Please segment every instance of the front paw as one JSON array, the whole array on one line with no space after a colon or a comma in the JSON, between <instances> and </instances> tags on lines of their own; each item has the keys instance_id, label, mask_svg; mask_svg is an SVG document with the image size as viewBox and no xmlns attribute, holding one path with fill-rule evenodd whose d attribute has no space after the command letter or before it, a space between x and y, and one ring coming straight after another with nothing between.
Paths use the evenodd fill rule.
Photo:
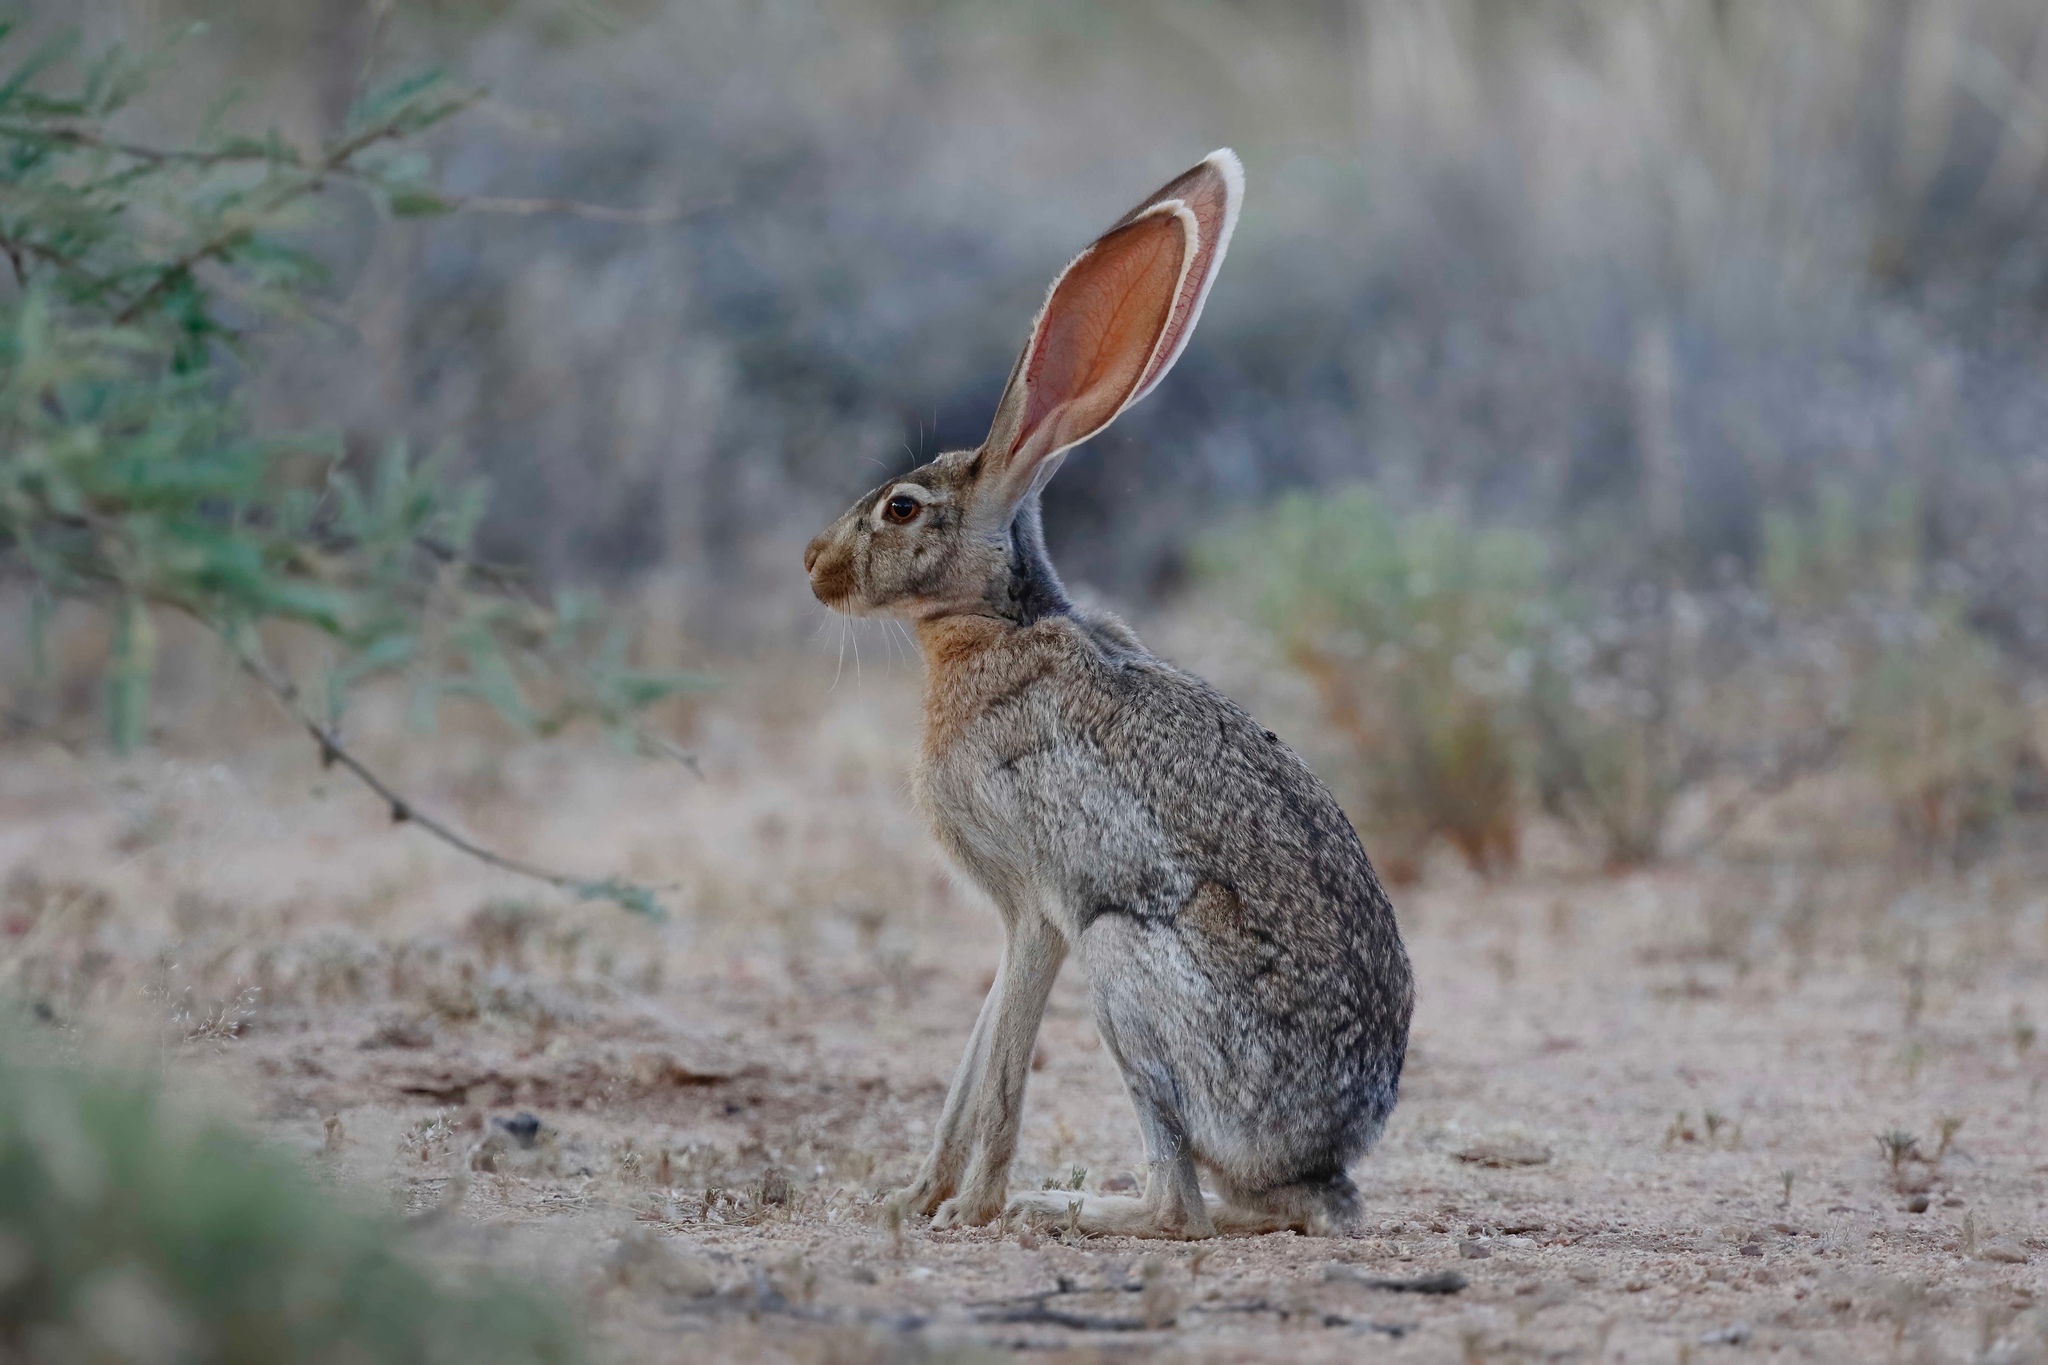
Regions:
<instances>
[{"instance_id":1,"label":"front paw","mask_svg":"<svg viewBox=\"0 0 2048 1365\"><path fill-rule=\"evenodd\" d=\"M909 1185L890 1195L884 1204L899 1208L905 1216L925 1217L931 1215L945 1203L953 1193L953 1183L928 1175L921 1175Z\"/></svg>"},{"instance_id":2,"label":"front paw","mask_svg":"<svg viewBox=\"0 0 2048 1365\"><path fill-rule=\"evenodd\" d=\"M933 1218L932 1228L979 1227L995 1221L1003 1214L1004 1202L1001 1192L992 1194L963 1193L943 1202Z\"/></svg>"}]
</instances>

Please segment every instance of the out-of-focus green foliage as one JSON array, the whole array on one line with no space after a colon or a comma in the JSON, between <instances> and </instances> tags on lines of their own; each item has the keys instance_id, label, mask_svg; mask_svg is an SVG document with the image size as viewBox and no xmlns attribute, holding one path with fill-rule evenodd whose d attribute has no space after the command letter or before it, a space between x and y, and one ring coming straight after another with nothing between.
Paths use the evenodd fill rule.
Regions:
<instances>
[{"instance_id":1,"label":"out-of-focus green foliage","mask_svg":"<svg viewBox=\"0 0 2048 1365\"><path fill-rule=\"evenodd\" d=\"M2022 766L2040 759L2030 751L2025 718L2003 660L1992 644L1964 626L1952 608L1928 613L1916 622L1911 639L1886 642L1870 651L1868 669L1855 693L1854 756L1876 772L1892 804L1897 830L1909 846L1926 857L1955 858L1985 844L2012 809Z\"/></svg>"},{"instance_id":2,"label":"out-of-focus green foliage","mask_svg":"<svg viewBox=\"0 0 2048 1365\"><path fill-rule=\"evenodd\" d=\"M1605 596L1570 589L1552 572L1540 542L1520 531L1482 528L1445 510L1398 514L1369 490L1289 497L1202 548L1210 576L1253 593L1251 609L1314 688L1325 724L1349 749L1349 782L1389 875L1403 876L1433 838L1446 838L1481 872L1513 860L1521 806L1534 798L1578 833L1611 868L1661 857L1672 812L1684 794L1717 776L1773 791L1822 766L1837 765L1870 780L1891 809L1902 849L1919 858L1961 858L1996 834L2039 755L2010 663L1941 590L1919 547L1917 501L1904 489L1867 502L1830 487L1806 514L1775 512L1757 588L1736 582L1706 593L1639 583Z\"/></svg>"},{"instance_id":3,"label":"out-of-focus green foliage","mask_svg":"<svg viewBox=\"0 0 2048 1365\"><path fill-rule=\"evenodd\" d=\"M217 632L246 659L261 659L256 627L286 621L322 632L335 646L324 684L325 724L338 724L350 687L376 674L409 677L423 716L450 694L479 698L516 723L545 734L586 716L617 732L642 708L692 682L631 669L621 635L587 599L534 600L471 558L472 536L486 504L481 485L452 483L437 459L416 460L399 445L366 468L350 468L331 437L262 434L250 422L237 393L261 361L260 328L314 315L326 272L305 244L323 198L335 191L365 193L395 217L453 208L426 180L416 140L477 97L434 73L402 80L359 101L340 134L316 152L227 130L211 117L189 143L136 139L121 118L170 56L135 57L116 47L88 61L62 40L18 60L0 83L0 249L12 287L0 286L0 565L27 569L44 601L83 599L103 605L115 622L106 675L110 735L121 751L145 742L157 610L183 611Z\"/></svg>"},{"instance_id":4,"label":"out-of-focus green foliage","mask_svg":"<svg viewBox=\"0 0 2048 1365\"><path fill-rule=\"evenodd\" d=\"M1723 737L1715 729L1696 599L1684 594L1651 593L1639 608L1599 608L1575 598L1551 597L1542 616L1538 663L1521 717L1531 732L1536 793L1544 807L1581 834L1611 869L1650 863L1659 856L1672 807L1686 789L1707 775Z\"/></svg>"},{"instance_id":5,"label":"out-of-focus green foliage","mask_svg":"<svg viewBox=\"0 0 2048 1365\"><path fill-rule=\"evenodd\" d=\"M1835 665L1821 677L1829 707L1845 727L1847 757L1879 780L1903 843L1923 858L1956 858L1985 844L2011 810L2028 765L2039 767L2015 670L1994 643L1969 625L1960 595L1944 589L1920 552L1920 506L1910 487L1896 486L1877 499L1861 500L1845 485L1823 487L1809 515L1780 511L1771 516L1762 578L1773 607Z\"/></svg>"},{"instance_id":6,"label":"out-of-focus green foliage","mask_svg":"<svg viewBox=\"0 0 2048 1365\"><path fill-rule=\"evenodd\" d=\"M561 1307L536 1288L493 1277L462 1279L431 1273L403 1252L403 1232L389 1220L342 1207L279 1158L220 1125L177 1111L151 1077L57 1064L17 1038L0 1036L0 1357L21 1362L216 1362L220 1365L330 1365L366 1361L434 1365L536 1365L579 1359L575 1335Z\"/></svg>"},{"instance_id":7,"label":"out-of-focus green foliage","mask_svg":"<svg viewBox=\"0 0 2048 1365\"><path fill-rule=\"evenodd\" d=\"M1777 607L1790 611L1839 613L1853 597L1900 602L1911 601L1920 588L1925 566L1920 534L1921 508L1909 485L1892 485L1875 504L1866 508L1850 485L1828 482L1818 490L1810 511L1788 506L1771 509L1764 514L1764 541L1760 575L1762 586Z\"/></svg>"},{"instance_id":8,"label":"out-of-focus green foliage","mask_svg":"<svg viewBox=\"0 0 2048 1365\"><path fill-rule=\"evenodd\" d=\"M1464 515L1439 509L1401 516L1370 490L1353 488L1329 497L1288 497L1249 525L1209 545L1209 567L1253 584L1257 614L1276 634L1288 659L1313 682L1325 721L1351 751L1362 811L1390 877L1408 876L1431 840L1445 838L1482 874L1503 870L1518 858L1522 807L1533 794L1616 867L1654 859L1672 802L1701 772L1700 745L1685 727L1698 703L1687 683L1687 633L1660 598L1655 611L1613 612L1560 585L1542 540L1524 531L1476 526Z\"/></svg>"}]
</instances>

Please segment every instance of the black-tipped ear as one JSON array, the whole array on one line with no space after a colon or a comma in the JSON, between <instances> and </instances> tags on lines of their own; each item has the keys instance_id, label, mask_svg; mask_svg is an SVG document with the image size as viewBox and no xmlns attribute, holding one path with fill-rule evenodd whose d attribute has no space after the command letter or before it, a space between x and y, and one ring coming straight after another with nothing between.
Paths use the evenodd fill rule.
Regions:
<instances>
[{"instance_id":1,"label":"black-tipped ear","mask_svg":"<svg viewBox=\"0 0 2048 1365\"><path fill-rule=\"evenodd\" d=\"M1227 248L1242 199L1242 168L1234 153L1223 148L1149 196L1074 260L1054 282L1004 392L989 438L982 449L985 479L997 480L1005 503L1014 506L1049 479L1063 452L1100 431L1159 382L1184 349Z\"/></svg>"}]
</instances>

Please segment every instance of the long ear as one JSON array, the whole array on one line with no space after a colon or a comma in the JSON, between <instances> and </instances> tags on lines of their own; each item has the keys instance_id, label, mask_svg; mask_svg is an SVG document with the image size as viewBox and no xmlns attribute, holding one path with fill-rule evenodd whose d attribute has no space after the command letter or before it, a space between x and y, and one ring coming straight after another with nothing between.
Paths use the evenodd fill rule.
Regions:
<instances>
[{"instance_id":1,"label":"long ear","mask_svg":"<svg viewBox=\"0 0 2048 1365\"><path fill-rule=\"evenodd\" d=\"M1092 436L1157 385L1185 347L1226 251L1242 199L1242 167L1232 150L1221 149L1150 196L1075 259L1055 280L1009 381L983 452L989 480L1000 489L1004 506L1013 506L1045 484L1066 450Z\"/></svg>"}]
</instances>

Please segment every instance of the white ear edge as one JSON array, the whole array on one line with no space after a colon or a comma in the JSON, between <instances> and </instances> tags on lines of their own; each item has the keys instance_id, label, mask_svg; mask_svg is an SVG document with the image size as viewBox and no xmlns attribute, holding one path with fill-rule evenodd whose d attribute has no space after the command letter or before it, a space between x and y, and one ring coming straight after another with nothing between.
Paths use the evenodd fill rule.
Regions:
<instances>
[{"instance_id":1,"label":"white ear edge","mask_svg":"<svg viewBox=\"0 0 2048 1365\"><path fill-rule=\"evenodd\" d=\"M1041 491L1063 462L1066 451L1100 433L1131 406L1151 392L1179 358L1191 336L1228 249L1242 205L1244 182L1243 165L1232 148L1215 149L1200 163L1215 167L1225 187L1224 213L1207 273L1189 307L1186 321L1180 325L1171 352L1164 357L1150 381L1135 389L1109 417L1089 432L1036 457L1036 465L1024 494L1009 503L1013 507L1024 497ZM998 429L1019 383L1028 383L1028 368L1053 300L1070 273L1092 254L1096 244L1091 244L1055 276L1034 319L996 417ZM1170 212L1181 221L1188 246L1174 290L1176 300L1200 249L1200 222L1184 200L1175 197L1152 204L1129 221ZM1166 339L1162 333L1145 368L1150 369Z\"/></svg>"},{"instance_id":2,"label":"white ear edge","mask_svg":"<svg viewBox=\"0 0 2048 1365\"><path fill-rule=\"evenodd\" d=\"M1199 314L1208 285L1206 281L1191 306L1188 323L1180 328L1172 351L1161 360L1161 350L1174 330L1173 309L1169 307L1167 323L1140 371L1141 375L1158 367L1151 382L1137 387L1091 436L1098 433L1149 392L1171 367L1185 343L1194 320ZM1185 245L1179 271L1174 284L1172 298L1178 301L1200 248L1200 224L1193 211L1182 200L1172 199L1156 204L1132 221L1170 214L1180 222ZM1216 271L1212 268L1209 278L1212 282Z\"/></svg>"},{"instance_id":3,"label":"white ear edge","mask_svg":"<svg viewBox=\"0 0 2048 1365\"><path fill-rule=\"evenodd\" d=\"M1169 199L1151 205L1130 220L1134 223L1149 218L1171 216L1180 221L1186 246L1174 287L1176 300L1192 267L1199 240L1199 221L1181 199ZM1047 466L1033 479L1033 489L1041 488L1066 451L1092 438L1110 425L1152 386L1145 386L1130 395L1098 425L1086 433L1064 442L1038 458ZM1092 244L1068 264L1051 283L1032 326L1024 352L1026 365L1037 344L1054 299L1068 276L1094 253L1097 244ZM1140 372L1153 363L1166 339L1166 332L1161 333ZM1193 310L1199 311L1200 301L1198 297Z\"/></svg>"},{"instance_id":4,"label":"white ear edge","mask_svg":"<svg viewBox=\"0 0 2048 1365\"><path fill-rule=\"evenodd\" d=\"M1219 274L1234 232L1242 206L1244 193L1244 173L1241 161L1232 148L1224 147L1211 152L1201 163L1215 167L1225 186L1224 214L1207 274L1190 306L1186 320L1180 325L1173 349L1163 359L1150 381L1135 392L1124 406L1128 408L1156 388L1180 357L1193 334L1210 290ZM1196 252L1191 250L1187 264L1191 266ZM1195 246L1200 247L1197 224Z\"/></svg>"}]
</instances>

